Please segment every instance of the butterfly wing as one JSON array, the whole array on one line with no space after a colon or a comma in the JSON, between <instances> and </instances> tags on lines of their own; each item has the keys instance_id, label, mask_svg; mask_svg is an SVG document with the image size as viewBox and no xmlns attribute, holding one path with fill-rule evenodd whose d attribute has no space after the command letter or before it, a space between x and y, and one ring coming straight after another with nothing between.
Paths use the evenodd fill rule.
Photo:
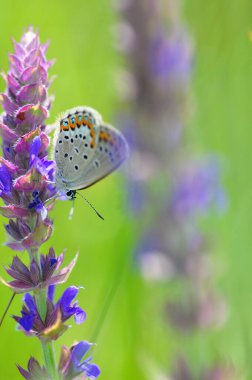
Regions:
<instances>
[{"instance_id":1,"label":"butterfly wing","mask_svg":"<svg viewBox=\"0 0 252 380\"><path fill-rule=\"evenodd\" d=\"M93 159L98 142L99 136L99 132L101 121L101 117L97 111L88 107L77 107L64 113L59 120L59 125L56 132L55 141L55 159L57 166L56 179L58 175L64 182L75 182L79 175L79 174Z\"/></svg>"},{"instance_id":2,"label":"butterfly wing","mask_svg":"<svg viewBox=\"0 0 252 380\"><path fill-rule=\"evenodd\" d=\"M125 139L121 133L117 130L111 126L107 125L101 125L99 130L99 134L97 146L94 155L92 159L87 166L83 166L81 171L79 177L74 179L74 181L67 181L67 188L70 190L74 190L86 188L92 185L108 175L116 169L127 158L128 154L128 145Z\"/></svg>"}]
</instances>

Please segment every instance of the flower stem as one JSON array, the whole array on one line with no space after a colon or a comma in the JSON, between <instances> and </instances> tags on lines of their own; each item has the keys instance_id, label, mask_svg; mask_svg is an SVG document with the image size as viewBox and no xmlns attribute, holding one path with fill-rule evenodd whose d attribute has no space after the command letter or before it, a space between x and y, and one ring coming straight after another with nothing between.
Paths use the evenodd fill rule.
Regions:
<instances>
[{"instance_id":1,"label":"flower stem","mask_svg":"<svg viewBox=\"0 0 252 380\"><path fill-rule=\"evenodd\" d=\"M42 321L45 321L47 308L46 301L46 289L42 289L38 288L34 293L36 299L36 303L40 317L41 317ZM40 275L42 279L42 273L40 259L40 255L38 250L32 252L33 257L35 258L38 265L40 269Z\"/></svg>"},{"instance_id":2,"label":"flower stem","mask_svg":"<svg viewBox=\"0 0 252 380\"><path fill-rule=\"evenodd\" d=\"M43 354L44 354L45 366L50 376L50 380L60 380L59 374L58 373L54 350L53 341L48 341L50 342L42 342ZM34 293L39 314L43 322L44 321L45 321L47 310L47 289L43 288L44 289L37 289ZM32 253L35 258L40 269L40 274L41 272L40 257L39 251L37 250L33 252Z\"/></svg>"},{"instance_id":3,"label":"flower stem","mask_svg":"<svg viewBox=\"0 0 252 380\"><path fill-rule=\"evenodd\" d=\"M56 363L54 350L53 343L52 341L48 342L43 342L42 344L46 368L52 380L60 380L60 379L57 368Z\"/></svg>"}]
</instances>

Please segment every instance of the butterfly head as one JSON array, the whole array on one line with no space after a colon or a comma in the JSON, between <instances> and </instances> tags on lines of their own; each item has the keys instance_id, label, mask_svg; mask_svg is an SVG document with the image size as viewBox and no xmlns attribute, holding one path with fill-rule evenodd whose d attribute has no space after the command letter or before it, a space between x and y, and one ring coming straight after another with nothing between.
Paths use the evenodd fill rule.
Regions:
<instances>
[{"instance_id":1,"label":"butterfly head","mask_svg":"<svg viewBox=\"0 0 252 380\"><path fill-rule=\"evenodd\" d=\"M65 196L66 196L68 200L74 200L76 197L76 190L68 190L67 192L66 190Z\"/></svg>"}]
</instances>

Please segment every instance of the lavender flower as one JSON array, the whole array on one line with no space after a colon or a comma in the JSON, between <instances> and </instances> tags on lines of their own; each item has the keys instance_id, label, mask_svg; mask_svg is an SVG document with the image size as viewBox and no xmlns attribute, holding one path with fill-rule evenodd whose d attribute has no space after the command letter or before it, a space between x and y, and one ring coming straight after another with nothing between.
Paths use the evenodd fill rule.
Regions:
<instances>
[{"instance_id":1,"label":"lavender flower","mask_svg":"<svg viewBox=\"0 0 252 380\"><path fill-rule=\"evenodd\" d=\"M6 272L15 279L15 280L8 283L2 279L2 282L9 287L16 293L22 293L26 292L33 291L39 288L44 288L49 286L58 284L63 283L67 280L77 260L77 256L72 260L68 266L60 270L59 269L63 262L64 258L64 252L57 258L53 248L51 248L47 256L41 255L40 258L40 266L34 258L32 258L29 269L19 258L18 256L15 256L10 267L6 268Z\"/></svg>"},{"instance_id":2,"label":"lavender flower","mask_svg":"<svg viewBox=\"0 0 252 380\"><path fill-rule=\"evenodd\" d=\"M49 380L70 379L74 378L76 374L85 373L85 378L94 379L99 375L100 371L96 365L90 363L90 359L81 360L91 346L86 342L81 342L66 355L61 360L62 367L57 367L55 360L53 342L68 329L67 322L72 316L77 324L83 323L86 318L86 313L75 300L78 293L78 288L74 286L68 287L55 304L53 298L55 286L66 281L76 262L76 256L67 267L61 268L64 257L64 252L57 257L52 247L47 255L40 254L40 246L51 237L53 229L53 222L49 217L49 213L54 204L56 196L56 190L53 185L54 177L54 162L48 159L48 151L50 139L46 132L45 121L49 113L52 99L48 95L48 91L51 81L48 77L48 70L53 63L44 57L48 44L41 45L37 34L30 28L23 36L20 43L14 42L14 54L9 54L10 70L4 77L7 87L0 99L4 110L0 124L0 133L2 137L2 143L3 155L0 159L0 195L5 205L0 207L0 213L9 220L5 226L8 236L7 244L13 251L28 251L30 261L29 266L25 265L19 257L15 256L6 271L12 278L10 282L0 279L15 293L25 293L21 316L12 316L18 323L19 327L26 335L38 337L43 347L45 365L41 367L34 357L30 359L28 365L28 371L19 366L18 369L23 377L30 380ZM64 348L62 352L69 352Z\"/></svg>"},{"instance_id":3,"label":"lavender flower","mask_svg":"<svg viewBox=\"0 0 252 380\"><path fill-rule=\"evenodd\" d=\"M75 344L69 349L67 347L63 346L61 350L61 354L59 363L58 367L58 371L61 376L61 380L71 380L77 378L82 373L86 379L95 380L99 376L100 372L99 367L95 364L91 363L91 357L83 360L83 358L87 353L92 345L92 344L86 341L82 341ZM40 366L38 362L34 358L30 358L28 365L28 372L20 366L17 366L21 374L25 379L30 380L45 380L50 378L45 368Z\"/></svg>"},{"instance_id":4,"label":"lavender flower","mask_svg":"<svg viewBox=\"0 0 252 380\"><path fill-rule=\"evenodd\" d=\"M0 132L2 139L3 157L0 158L0 195L6 204L0 208L1 214L11 220L5 227L9 237L7 245L15 250L27 250L31 251L38 248L42 243L49 239L52 232L52 222L48 217L48 207L45 203L55 195L55 189L49 184L53 179L53 173L54 163L48 159L49 138L44 131L45 127L44 122L48 114L51 104L51 99L46 95L50 84L47 72L52 63L46 60L45 53L48 45L41 45L37 34L31 29L24 35L20 43L14 42L14 54L9 54L10 70L4 77L8 88L1 96L2 105L5 112L0 123Z\"/></svg>"},{"instance_id":5,"label":"lavender flower","mask_svg":"<svg viewBox=\"0 0 252 380\"><path fill-rule=\"evenodd\" d=\"M67 288L56 304L53 303L53 295L52 288L49 288L47 299L46 301L47 305L47 311L45 320L42 320L38 310L38 306L35 297L33 297L28 293L23 297L24 303L21 313L22 317L14 316L14 319L18 322L22 329L30 335L34 335L44 340L52 339L55 340L68 328L64 323L73 316L77 324L80 324L84 322L86 318L86 313L79 307L77 302L72 303L78 292L78 288L73 286L68 288Z\"/></svg>"},{"instance_id":6,"label":"lavender flower","mask_svg":"<svg viewBox=\"0 0 252 380\"><path fill-rule=\"evenodd\" d=\"M234 369L234 368L231 364L225 365L221 364L217 364L213 365L209 368L205 368L201 369L198 376L195 375L188 361L183 357L177 358L175 368L172 375L172 380L193 380L196 378L200 380L234 380L240 378Z\"/></svg>"},{"instance_id":7,"label":"lavender flower","mask_svg":"<svg viewBox=\"0 0 252 380\"><path fill-rule=\"evenodd\" d=\"M62 374L64 379L70 380L75 378L77 376L82 373L92 380L96 379L100 375L100 370L98 366L94 364L90 363L91 357L83 360L83 358L91 348L92 344L86 341L82 341L74 345L69 349L64 346L62 348L60 361L59 368Z\"/></svg>"},{"instance_id":8,"label":"lavender flower","mask_svg":"<svg viewBox=\"0 0 252 380\"><path fill-rule=\"evenodd\" d=\"M199 164L192 159L186 147L184 138L188 113L191 103L189 88L193 66L193 43L184 25L180 20L179 1L175 2L153 0L139 1L123 0L118 2L122 21L117 30L121 43L120 49L125 55L126 70L120 76L120 82L126 90L121 99L128 102L122 106L127 113L123 119L126 130L132 141L132 151L128 181L130 204L138 221L146 220L136 249L138 261L143 274L149 279L158 279L166 282L171 278L180 282L179 287L182 293L181 298L167 301L168 322L172 325L175 334L185 330L204 328L223 321L224 304L212 287L212 272L208 253L209 247L208 240L198 228L196 217L208 212L215 205L222 207L225 203L224 193L219 181L219 169L214 160L203 159ZM184 366L181 371L181 375L173 378L192 380L196 377Z\"/></svg>"},{"instance_id":9,"label":"lavender flower","mask_svg":"<svg viewBox=\"0 0 252 380\"><path fill-rule=\"evenodd\" d=\"M28 365L28 371L24 369L20 366L18 364L18 369L20 373L25 379L30 380L50 380L49 374L45 368L46 367L40 367L39 363L38 362L35 358L31 357L29 360Z\"/></svg>"}]
</instances>

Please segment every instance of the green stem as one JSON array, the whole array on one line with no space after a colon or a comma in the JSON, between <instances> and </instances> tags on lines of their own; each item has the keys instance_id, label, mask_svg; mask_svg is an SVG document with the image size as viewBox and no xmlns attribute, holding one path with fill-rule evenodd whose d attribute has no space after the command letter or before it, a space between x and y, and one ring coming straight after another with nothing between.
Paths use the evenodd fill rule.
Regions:
<instances>
[{"instance_id":1,"label":"green stem","mask_svg":"<svg viewBox=\"0 0 252 380\"><path fill-rule=\"evenodd\" d=\"M54 350L53 341L48 341L50 342L42 342L43 354L44 354L45 366L50 376L51 380L60 380L59 374L58 373ZM45 288L41 289L37 289L34 293L34 294L36 301L37 308L42 321L45 321L47 310L47 290L48 289ZM36 260L41 272L40 257L39 250L35 250L37 251L30 252Z\"/></svg>"},{"instance_id":2,"label":"green stem","mask_svg":"<svg viewBox=\"0 0 252 380\"><path fill-rule=\"evenodd\" d=\"M37 308L40 316L43 322L44 320L45 322L47 308L46 301L46 289L39 289L34 292L34 293L36 301Z\"/></svg>"},{"instance_id":3,"label":"green stem","mask_svg":"<svg viewBox=\"0 0 252 380\"><path fill-rule=\"evenodd\" d=\"M46 343L42 343L43 351L44 355L45 363L46 368L52 380L60 380L59 374L57 369L55 357L53 342L51 341L50 341Z\"/></svg>"}]
</instances>

